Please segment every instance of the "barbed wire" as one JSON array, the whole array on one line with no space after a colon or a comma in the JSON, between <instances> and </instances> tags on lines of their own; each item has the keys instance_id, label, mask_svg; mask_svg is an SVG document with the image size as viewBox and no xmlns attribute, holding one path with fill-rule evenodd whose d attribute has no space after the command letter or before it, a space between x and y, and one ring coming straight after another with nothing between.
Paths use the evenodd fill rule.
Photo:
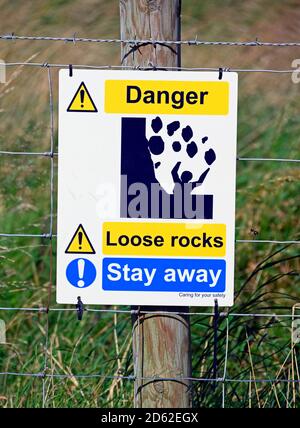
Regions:
<instances>
[{"instance_id":1,"label":"barbed wire","mask_svg":"<svg viewBox=\"0 0 300 428\"><path fill-rule=\"evenodd\" d=\"M300 240L284 240L260 239L256 239L252 238L254 239L235 239L235 243L242 244L264 244L285 245L298 245L300 244ZM0 237L11 238L34 238L53 239L58 238L56 234L45 233L39 234L5 233L0 233Z\"/></svg>"},{"instance_id":2,"label":"barbed wire","mask_svg":"<svg viewBox=\"0 0 300 428\"><path fill-rule=\"evenodd\" d=\"M198 382L221 383L227 382L236 383L291 383L300 384L300 379L285 379L271 378L263 379L265 378L251 379L242 379L228 378L224 379L223 377L214 378L192 377L162 377L158 376L148 377L143 376L138 378L147 381L185 381ZM94 378L111 379L115 379L135 381L136 377L133 375L123 376L125 375L115 375L97 374L99 373L91 374L63 374L57 373L49 374L42 372L35 373L27 372L0 372L0 376L13 376L30 377L47 378L70 379L74 378L77 379L90 379Z\"/></svg>"},{"instance_id":3,"label":"barbed wire","mask_svg":"<svg viewBox=\"0 0 300 428\"><path fill-rule=\"evenodd\" d=\"M0 155L5 155L26 156L37 156L52 157L50 156L57 157L59 153L51 152L22 152L8 151L4 151L0 150ZM237 160L240 161L262 161L281 162L285 162L300 163L300 159L277 158L273 158L247 157L239 157L238 155Z\"/></svg>"},{"instance_id":4,"label":"barbed wire","mask_svg":"<svg viewBox=\"0 0 300 428\"><path fill-rule=\"evenodd\" d=\"M100 43L109 44L114 43L118 44L123 43L133 45L147 44L154 45L176 45L199 46L229 46L252 47L300 47L300 41L278 42L264 42L257 39L250 41L218 41L198 40L197 35L194 39L186 40L171 40L147 39L132 39L110 38L97 38L77 37L76 33L69 37L39 36L28 36L16 35L14 32L6 34L0 35L0 40L7 41L47 41L45 42L53 41L69 43L70 42L74 44L79 43Z\"/></svg>"},{"instance_id":5,"label":"barbed wire","mask_svg":"<svg viewBox=\"0 0 300 428\"><path fill-rule=\"evenodd\" d=\"M179 312L175 311L159 310L155 311L147 310L127 310L107 309L85 308L85 312L97 313L120 314L126 314L130 315L139 314L162 315L175 315L194 316L211 317L215 314L212 312L187 312L181 311ZM224 318L237 317L262 318L287 318L285 319L294 318L300 318L300 315L288 313L283 314L270 312L268 313L264 312L260 313L239 313L223 312L221 311L219 315ZM19 311L30 312L47 313L47 311L52 312L72 312L76 313L76 308L63 307L56 308L50 307L49 309L45 307L0 307L0 311Z\"/></svg>"},{"instance_id":6,"label":"barbed wire","mask_svg":"<svg viewBox=\"0 0 300 428\"><path fill-rule=\"evenodd\" d=\"M270 73L287 74L298 73L300 72L298 68L286 69L256 69L229 67L186 67L172 66L160 67L151 63L147 67L124 65L99 65L77 64L72 64L73 69L110 70L118 70L153 71L165 70L174 71L195 71L215 72L219 73L221 69L225 73L235 72L242 73L252 73L250 72L259 73ZM38 62L40 63L32 62L8 62L4 64L7 67L23 66L67 69L70 67L70 64L62 63L58 63Z\"/></svg>"},{"instance_id":7,"label":"barbed wire","mask_svg":"<svg viewBox=\"0 0 300 428\"><path fill-rule=\"evenodd\" d=\"M276 377L270 378L245 379L226 377L227 373L227 368L229 344L229 320L227 317L226 322L226 332L225 353L223 373L223 377L198 377L178 376L174 377L170 376L169 377L159 376L139 376L139 381L154 382L170 382L174 381L179 382L195 382L202 383L200 382L216 384L221 383L222 385L222 407L225 407L225 383L264 384L270 384L275 385L283 383L284 384L300 384L300 379L289 379ZM116 380L124 380L134 382L138 379L136 375L113 375L100 373L80 374L72 373L68 374L56 373L46 373L45 371L36 373L32 372L16 372L6 371L4 372L0 372L0 376L33 377L41 378L45 383L45 379L49 378L54 379L93 379ZM211 317L214 314L204 314Z\"/></svg>"}]
</instances>

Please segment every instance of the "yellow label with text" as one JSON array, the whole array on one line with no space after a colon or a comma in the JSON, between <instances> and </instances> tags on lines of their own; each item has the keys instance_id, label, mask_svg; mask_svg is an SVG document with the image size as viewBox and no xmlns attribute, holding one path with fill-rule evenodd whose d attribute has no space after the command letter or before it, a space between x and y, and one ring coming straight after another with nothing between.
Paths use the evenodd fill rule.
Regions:
<instances>
[{"instance_id":1,"label":"yellow label with text","mask_svg":"<svg viewBox=\"0 0 300 428\"><path fill-rule=\"evenodd\" d=\"M105 80L105 113L153 114L220 115L227 115L229 110L229 82L223 81L170 81L148 80Z\"/></svg>"},{"instance_id":2,"label":"yellow label with text","mask_svg":"<svg viewBox=\"0 0 300 428\"><path fill-rule=\"evenodd\" d=\"M223 257L226 253L226 224L198 224L184 223L128 222L103 222L102 244L103 254L108 255L160 256Z\"/></svg>"}]
</instances>

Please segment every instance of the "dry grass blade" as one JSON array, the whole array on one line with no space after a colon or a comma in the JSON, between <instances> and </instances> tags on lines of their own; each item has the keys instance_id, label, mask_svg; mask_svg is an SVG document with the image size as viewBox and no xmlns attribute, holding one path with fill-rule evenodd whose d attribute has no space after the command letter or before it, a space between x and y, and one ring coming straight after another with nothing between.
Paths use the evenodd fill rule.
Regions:
<instances>
[{"instance_id":1,"label":"dry grass blade","mask_svg":"<svg viewBox=\"0 0 300 428\"><path fill-rule=\"evenodd\" d=\"M250 362L252 378L254 381L254 386L257 400L257 404L259 408L261 407L260 402L259 394L258 389L256 382L254 367L253 363L252 358L251 348L247 331L246 329L246 338L248 350L248 353Z\"/></svg>"}]
</instances>

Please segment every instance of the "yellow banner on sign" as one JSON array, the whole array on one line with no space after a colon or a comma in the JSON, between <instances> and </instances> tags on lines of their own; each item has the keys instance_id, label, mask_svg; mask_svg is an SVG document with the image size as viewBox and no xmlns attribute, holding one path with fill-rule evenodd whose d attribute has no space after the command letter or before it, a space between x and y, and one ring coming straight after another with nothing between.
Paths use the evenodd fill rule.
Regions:
<instances>
[{"instance_id":1,"label":"yellow banner on sign","mask_svg":"<svg viewBox=\"0 0 300 428\"><path fill-rule=\"evenodd\" d=\"M200 115L227 115L229 110L229 82L223 81L170 81L136 80L105 80L105 113L153 114Z\"/></svg>"},{"instance_id":2,"label":"yellow banner on sign","mask_svg":"<svg viewBox=\"0 0 300 428\"><path fill-rule=\"evenodd\" d=\"M225 256L226 250L226 224L199 224L191 226L191 224L172 223L120 222L103 222L103 254L108 255L163 256L184 256L221 257Z\"/></svg>"}]
</instances>

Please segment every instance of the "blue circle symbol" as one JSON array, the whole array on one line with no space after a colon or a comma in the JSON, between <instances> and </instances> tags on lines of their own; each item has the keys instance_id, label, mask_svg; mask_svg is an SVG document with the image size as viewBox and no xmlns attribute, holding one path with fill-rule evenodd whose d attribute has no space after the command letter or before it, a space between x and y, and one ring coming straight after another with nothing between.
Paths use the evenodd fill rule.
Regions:
<instances>
[{"instance_id":1,"label":"blue circle symbol","mask_svg":"<svg viewBox=\"0 0 300 428\"><path fill-rule=\"evenodd\" d=\"M82 258L78 258L70 262L66 270L66 276L69 283L78 288L85 288L91 285L95 281L96 275L96 269L93 263L86 259Z\"/></svg>"}]
</instances>

